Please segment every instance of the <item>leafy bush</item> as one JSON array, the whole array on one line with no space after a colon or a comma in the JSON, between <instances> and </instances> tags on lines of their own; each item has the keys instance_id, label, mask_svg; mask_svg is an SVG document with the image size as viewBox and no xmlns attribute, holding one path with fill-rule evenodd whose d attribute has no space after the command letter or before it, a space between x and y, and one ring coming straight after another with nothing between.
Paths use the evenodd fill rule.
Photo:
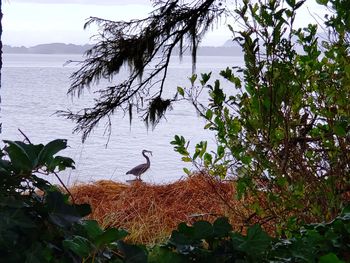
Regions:
<instances>
[{"instance_id":1,"label":"leafy bush","mask_svg":"<svg viewBox=\"0 0 350 263\"><path fill-rule=\"evenodd\" d=\"M68 194L63 194L59 189L37 175L47 176L52 173L57 176L56 172L61 171L69 167L74 169L74 161L69 158L55 155L60 151L66 148L67 144L65 140L55 140L45 145L37 145L15 141L4 141L6 145L1 153L0 170L0 262L15 262L122 262L132 260L139 262L145 262L147 258L147 252L140 246L135 246L124 243L122 239L127 235L126 231L112 228L103 230L96 221L82 219L91 212L90 206L86 204L71 204Z\"/></svg>"},{"instance_id":2,"label":"leafy bush","mask_svg":"<svg viewBox=\"0 0 350 263\"><path fill-rule=\"evenodd\" d=\"M245 67L226 68L220 74L226 82L217 80L210 84L210 74L203 74L197 86L196 75L190 79L192 87L187 89L179 88L178 93L193 102L198 112L206 121L205 129L215 131L217 142L217 151L208 152L206 142L201 142L196 145L195 152L191 153L187 150L188 142L182 136L176 136L172 143L182 156L184 161L193 162L213 175L224 177L232 175L237 179L238 198L247 194L257 196L257 201L252 208L260 218L273 218L277 224L278 234L283 234L283 230L306 222L331 220L339 213L349 199L350 151L350 112L349 101L350 97L349 12L345 6L348 1L333 0L321 2L334 11L325 18L325 28L328 32L330 38L321 42L317 35L317 26L313 25L300 29L293 27L297 12L305 1L273 1L245 1L236 11L237 18L242 24L242 31L233 31L237 43L243 48ZM206 106L197 100L201 90L207 90L209 94L209 102ZM262 195L266 201L260 203ZM228 83L228 87L224 87L223 83ZM296 217L292 220L288 219L292 216Z\"/></svg>"},{"instance_id":3,"label":"leafy bush","mask_svg":"<svg viewBox=\"0 0 350 263\"><path fill-rule=\"evenodd\" d=\"M158 246L151 251L149 261L154 262L243 262L251 263L256 262L321 262L325 263L348 262L350 258L350 210L344 210L343 213L330 223L313 224L304 226L299 230L294 232L290 239L280 239L271 237L257 225L248 228L246 236L230 230L232 229L226 218L219 218L212 224L205 221L199 221L190 226L184 224L180 224L177 230L174 230L168 242L163 246Z\"/></svg>"}]
</instances>

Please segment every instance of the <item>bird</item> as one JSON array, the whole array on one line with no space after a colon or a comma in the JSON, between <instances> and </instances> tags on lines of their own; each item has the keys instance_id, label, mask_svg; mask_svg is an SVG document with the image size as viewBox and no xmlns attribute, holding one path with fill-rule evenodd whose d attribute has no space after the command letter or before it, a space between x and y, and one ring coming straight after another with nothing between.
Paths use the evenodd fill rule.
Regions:
<instances>
[{"instance_id":1,"label":"bird","mask_svg":"<svg viewBox=\"0 0 350 263\"><path fill-rule=\"evenodd\" d=\"M130 174L135 175L138 180L141 180L141 175L147 171L150 167L150 160L146 153L150 153L152 156L152 152L148 150L144 150L143 149L142 154L146 159L146 163L145 163L138 165L127 172L126 173L126 174Z\"/></svg>"}]
</instances>

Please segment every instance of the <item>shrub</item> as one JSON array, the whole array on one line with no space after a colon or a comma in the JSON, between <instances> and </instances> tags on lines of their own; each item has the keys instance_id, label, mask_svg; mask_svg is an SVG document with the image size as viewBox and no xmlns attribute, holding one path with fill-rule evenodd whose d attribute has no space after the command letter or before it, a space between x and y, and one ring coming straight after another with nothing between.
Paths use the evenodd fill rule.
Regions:
<instances>
[{"instance_id":1,"label":"shrub","mask_svg":"<svg viewBox=\"0 0 350 263\"><path fill-rule=\"evenodd\" d=\"M61 192L58 188L39 176L45 177L63 170L69 167L74 169L74 161L69 158L55 155L61 150L67 147L66 140L55 140L45 145L37 145L15 141L4 141L6 145L1 153L0 170L0 261L13 262L120 262L126 260L137 260L137 262L146 262L147 252L140 246L135 246L124 243L122 239L127 235L126 231L113 228L103 230L95 220L86 220L82 218L91 212L89 205L85 204L78 205L70 202L68 195Z\"/></svg>"},{"instance_id":2,"label":"shrub","mask_svg":"<svg viewBox=\"0 0 350 263\"><path fill-rule=\"evenodd\" d=\"M321 262L325 263L348 262L350 259L349 247L350 249L350 213L349 209L344 209L342 213L331 222L327 223L314 224L306 225L297 231L294 231L292 237L288 239L282 239L270 237L267 233L263 231L259 225L255 225L248 228L246 236L233 231L226 218L219 218L212 224L205 221L199 221L190 226L184 224L180 224L177 229L173 231L172 235L167 243L163 246L157 246L151 251L149 259L152 262L247 262L251 263L256 262Z\"/></svg>"},{"instance_id":3,"label":"shrub","mask_svg":"<svg viewBox=\"0 0 350 263\"><path fill-rule=\"evenodd\" d=\"M227 68L220 73L229 87L224 86L222 81L210 82L211 74L202 74L198 84L195 75L191 79L191 88L185 89L179 87L179 94L190 100L195 106L200 115L206 120L205 128L215 132L217 141L217 151L208 152L206 142L197 143L194 154L187 151L188 142L182 137L177 135L172 143L185 161L196 163L201 169L205 169L214 176L234 176L237 180L237 189L239 199L245 195L255 195L257 201L252 207L263 222L271 218L278 224L277 233L282 234L284 229L316 220L325 221L333 219L349 199L350 128L349 87L350 80L349 29L349 17L345 5L349 1L320 1L334 11L325 18L325 29L329 32L328 40L320 41L317 35L317 25L309 25L304 29L295 28L294 23L298 10L305 1L246 1L236 11L237 19L241 22L243 30L239 31L232 30L235 35L235 41L243 48L245 65L242 67ZM198 97L202 90L207 90L209 95L209 103L205 105L199 102ZM263 204L259 200L262 194L269 200Z\"/></svg>"}]
</instances>

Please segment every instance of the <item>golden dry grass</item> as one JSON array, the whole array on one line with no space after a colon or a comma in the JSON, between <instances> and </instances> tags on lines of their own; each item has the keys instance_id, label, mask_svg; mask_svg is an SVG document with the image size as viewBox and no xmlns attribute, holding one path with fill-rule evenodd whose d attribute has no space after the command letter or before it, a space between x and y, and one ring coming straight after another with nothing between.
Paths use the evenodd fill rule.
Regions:
<instances>
[{"instance_id":1,"label":"golden dry grass","mask_svg":"<svg viewBox=\"0 0 350 263\"><path fill-rule=\"evenodd\" d=\"M223 182L202 174L197 174L170 184L162 185L156 185L139 182L135 182L130 185L104 180L89 184L79 184L70 188L70 192L73 194L74 198L77 203L89 203L92 208L92 213L89 218L97 220L104 227L112 226L126 229L130 234L127 239L135 243L152 244L164 241L177 226L181 222L186 222L190 223L196 220L201 219L212 221L219 216L227 216L236 231L242 229L245 220L249 217L250 213L244 206L242 201L238 201L234 198L235 192L234 182Z\"/></svg>"}]
</instances>

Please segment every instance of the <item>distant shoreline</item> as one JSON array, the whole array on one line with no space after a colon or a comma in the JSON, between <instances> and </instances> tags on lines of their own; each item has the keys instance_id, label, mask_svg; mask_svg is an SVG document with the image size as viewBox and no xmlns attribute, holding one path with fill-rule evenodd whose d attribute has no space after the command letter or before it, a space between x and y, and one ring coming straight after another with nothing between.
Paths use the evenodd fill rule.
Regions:
<instances>
[{"instance_id":1,"label":"distant shoreline","mask_svg":"<svg viewBox=\"0 0 350 263\"><path fill-rule=\"evenodd\" d=\"M88 44L84 45L80 45L59 43L52 43L48 44L42 44L30 47L25 47L23 46L19 47L15 47L8 45L3 45L3 53L6 54L83 54L89 49L94 46ZM241 48L237 46L230 46L214 47L204 46L198 48L197 55L200 56L241 56L242 54ZM172 55L179 55L179 50L175 49ZM183 55L191 55L191 51L186 50Z\"/></svg>"}]
</instances>

